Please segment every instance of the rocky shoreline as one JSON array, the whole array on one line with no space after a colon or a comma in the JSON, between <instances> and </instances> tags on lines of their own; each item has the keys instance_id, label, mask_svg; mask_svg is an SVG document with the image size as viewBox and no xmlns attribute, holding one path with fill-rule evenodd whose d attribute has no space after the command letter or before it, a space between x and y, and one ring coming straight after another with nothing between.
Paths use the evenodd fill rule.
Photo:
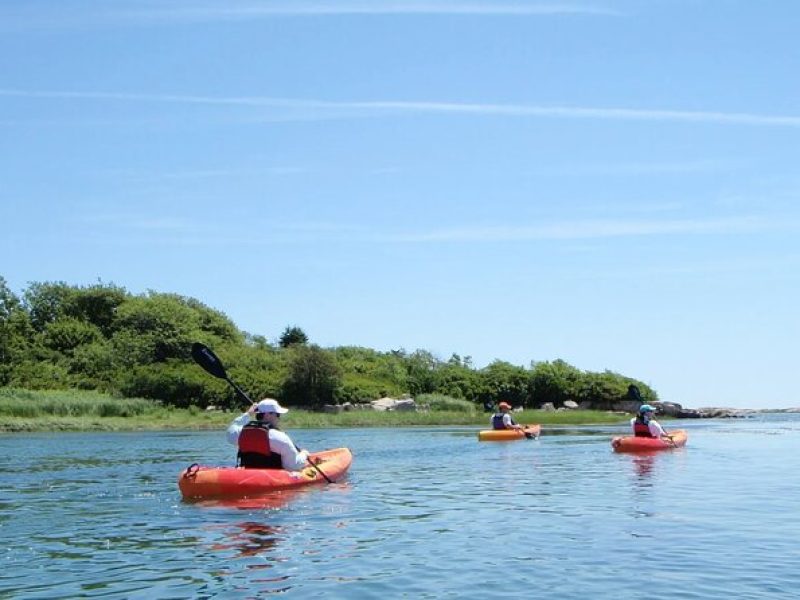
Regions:
<instances>
[{"instance_id":1,"label":"rocky shoreline","mask_svg":"<svg viewBox=\"0 0 800 600\"><path fill-rule=\"evenodd\" d=\"M745 409L722 407L705 407L693 409L684 408L678 403L654 401L650 403L657 409L657 414L680 419L723 418L747 418L759 413L800 413L800 407L777 409ZM400 399L386 397L360 405L353 405L349 403L342 405L330 405L324 407L324 412L335 413L352 410L363 409L378 411L408 411L427 410L426 406L417 404L414 399L408 397ZM635 414L643 402L636 400L625 400L614 404L610 407L599 407L587 402L578 403L571 401L565 401L562 407L556 407L551 403L547 403L538 409L546 412L576 410L608 410L622 414ZM513 412L521 411L523 407L515 407Z\"/></svg>"},{"instance_id":2,"label":"rocky shoreline","mask_svg":"<svg viewBox=\"0 0 800 600\"><path fill-rule=\"evenodd\" d=\"M744 409L721 407L704 407L693 409L684 408L679 404L667 402L653 402L652 405L657 408L657 413L676 418L694 419L697 418L744 418L751 417L756 414L765 413L800 413L800 407L777 409Z\"/></svg>"}]
</instances>

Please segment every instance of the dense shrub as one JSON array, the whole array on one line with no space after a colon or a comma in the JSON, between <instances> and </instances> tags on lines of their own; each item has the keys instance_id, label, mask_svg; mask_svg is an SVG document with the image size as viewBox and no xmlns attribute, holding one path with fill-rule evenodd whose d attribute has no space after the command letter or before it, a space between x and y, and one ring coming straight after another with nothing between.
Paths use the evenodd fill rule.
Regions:
<instances>
[{"instance_id":1,"label":"dense shrub","mask_svg":"<svg viewBox=\"0 0 800 600\"><path fill-rule=\"evenodd\" d=\"M197 300L175 294L151 292L135 296L110 283L78 288L62 282L32 283L19 297L12 293L0 275L0 385L37 390L80 388L127 397L153 398L173 406L241 408L244 402L225 381L212 377L191 361L190 347L197 340L215 349L231 377L253 401L270 395L290 405L318 408L327 403L365 402L385 396L425 398L432 410L466 410L503 401L535 409L548 401L559 407L567 400L588 401L598 407L608 407L626 398L629 385L636 385L646 401L659 399L652 388L634 379L610 372L587 373L561 360L533 363L528 369L498 360L480 370L473 368L471 359L454 354L444 361L425 350L382 352L354 345L325 349L309 343L307 334L297 326L287 326L275 347L264 336L241 332L227 316Z\"/></svg>"}]
</instances>

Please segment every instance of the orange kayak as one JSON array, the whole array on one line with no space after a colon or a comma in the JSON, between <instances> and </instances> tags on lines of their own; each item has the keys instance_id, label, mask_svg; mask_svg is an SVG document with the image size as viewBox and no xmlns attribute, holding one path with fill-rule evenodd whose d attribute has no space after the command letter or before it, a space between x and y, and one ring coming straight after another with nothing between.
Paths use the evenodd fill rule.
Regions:
<instances>
[{"instance_id":1,"label":"orange kayak","mask_svg":"<svg viewBox=\"0 0 800 600\"><path fill-rule=\"evenodd\" d=\"M310 459L318 466L319 470L310 465L299 471L289 471L281 469L247 469L239 467L218 467L193 465L184 470L178 477L178 486L184 498L254 497L276 491L327 482L320 470L332 481L336 481L346 473L352 463L352 454L348 448L338 448L310 454Z\"/></svg>"},{"instance_id":2,"label":"orange kayak","mask_svg":"<svg viewBox=\"0 0 800 600\"><path fill-rule=\"evenodd\" d=\"M527 438L538 438L541 430L541 426L537 424L526 425L524 430L509 429L495 430L482 430L478 432L478 437L479 441L509 441Z\"/></svg>"},{"instance_id":3,"label":"orange kayak","mask_svg":"<svg viewBox=\"0 0 800 600\"><path fill-rule=\"evenodd\" d=\"M645 452L659 450L671 449L685 446L687 439L687 433L683 430L674 430L669 433L671 441L658 438L635 437L635 436L614 437L611 442L613 450L617 452Z\"/></svg>"}]
</instances>

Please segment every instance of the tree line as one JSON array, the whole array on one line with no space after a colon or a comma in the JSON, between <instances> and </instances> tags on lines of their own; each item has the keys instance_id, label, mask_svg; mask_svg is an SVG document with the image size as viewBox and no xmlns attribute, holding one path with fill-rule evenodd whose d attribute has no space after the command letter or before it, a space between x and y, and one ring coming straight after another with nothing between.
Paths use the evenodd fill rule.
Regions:
<instances>
[{"instance_id":1,"label":"tree line","mask_svg":"<svg viewBox=\"0 0 800 600\"><path fill-rule=\"evenodd\" d=\"M210 377L191 360L191 344L197 340L214 349L225 364L231 377L254 398L269 396L293 406L320 408L325 404L362 403L385 396L399 397L438 394L488 406L504 400L515 406L537 408L549 402L558 407L570 400L604 410L629 397L629 386L635 385L647 401L658 400L656 392L643 382L609 371L588 373L560 360L532 362L526 367L499 360L476 370L470 358L454 354L445 360L423 349L382 351L352 346L324 348L312 343L301 327L288 325L275 342L240 330L226 315L196 299L175 294L151 291L137 295L113 284L101 283L80 287L61 282L32 283L19 295L13 293L0 275L0 386L30 389L90 389L123 397L152 398L176 407L202 407L241 408L241 404L226 382Z\"/></svg>"}]
</instances>

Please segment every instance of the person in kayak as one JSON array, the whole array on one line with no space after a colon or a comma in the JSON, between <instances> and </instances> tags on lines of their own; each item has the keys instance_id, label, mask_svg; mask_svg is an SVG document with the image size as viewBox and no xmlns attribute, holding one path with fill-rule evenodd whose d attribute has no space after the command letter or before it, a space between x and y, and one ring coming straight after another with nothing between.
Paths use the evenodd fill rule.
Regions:
<instances>
[{"instance_id":1,"label":"person in kayak","mask_svg":"<svg viewBox=\"0 0 800 600\"><path fill-rule=\"evenodd\" d=\"M492 416L491 423L493 429L496 430L512 429L519 430L524 430L523 426L516 423L513 419L510 413L511 405L503 401L501 401L498 406L500 412L496 413Z\"/></svg>"},{"instance_id":2,"label":"person in kayak","mask_svg":"<svg viewBox=\"0 0 800 600\"><path fill-rule=\"evenodd\" d=\"M264 468L292 470L299 470L305 467L308 461L308 451L298 449L288 435L279 429L280 416L287 413L288 409L281 406L276 399L266 398L254 404L244 413L233 421L227 431L227 441L238 447L237 465L247 468Z\"/></svg>"},{"instance_id":3,"label":"person in kayak","mask_svg":"<svg viewBox=\"0 0 800 600\"><path fill-rule=\"evenodd\" d=\"M635 417L631 419L631 426L634 437L664 438L671 440L671 439L660 424L654 419L655 409L652 405L643 404Z\"/></svg>"}]
</instances>

